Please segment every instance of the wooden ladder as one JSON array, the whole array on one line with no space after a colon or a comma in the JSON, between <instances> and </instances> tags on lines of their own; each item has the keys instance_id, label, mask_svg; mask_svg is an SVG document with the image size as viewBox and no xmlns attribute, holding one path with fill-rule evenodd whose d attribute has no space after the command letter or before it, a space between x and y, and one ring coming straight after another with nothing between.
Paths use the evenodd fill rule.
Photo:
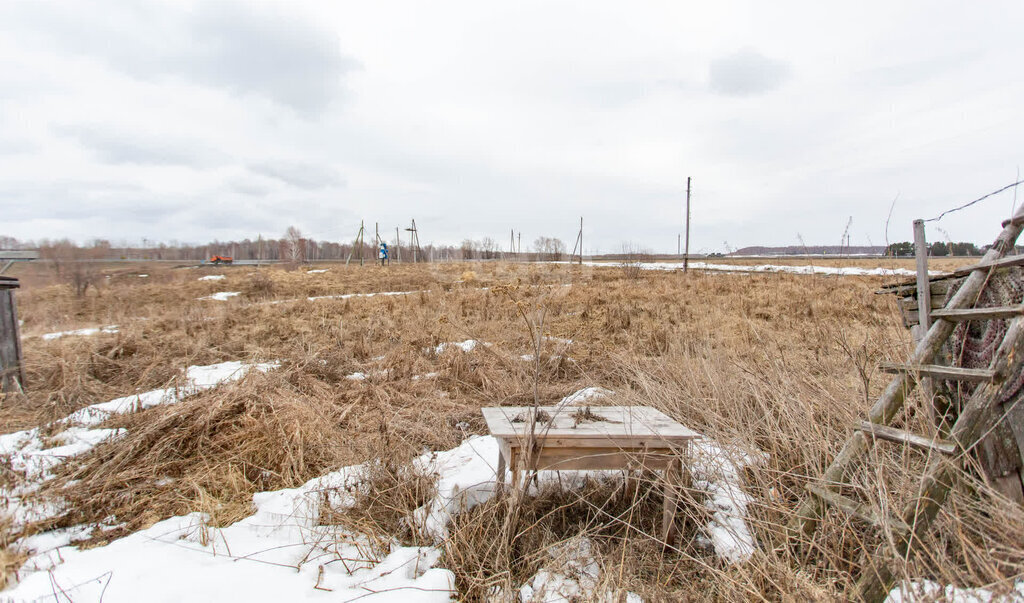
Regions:
<instances>
[{"instance_id":1,"label":"wooden ladder","mask_svg":"<svg viewBox=\"0 0 1024 603\"><path fill-rule=\"evenodd\" d=\"M793 537L802 538L814 532L826 504L891 533L893 538L866 559L864 572L857 584L857 596L864 601L882 601L895 580L893 570L882 561L885 552L894 546L896 554L903 556L911 553L913 540L926 532L949 493L961 469L955 462L968 452L991 426L992 408L1005 393L1006 377L1024 358L1024 307L972 308L987 283L993 270L1004 267L1024 265L1024 256L1004 257L1014 246L1024 226L1024 206L1011 219L1004 222L1002 232L980 263L954 273L966 277L961 287L942 309L930 313L934 320L904 365L884 364L881 370L897 373L869 411L868 420L855 425L853 433L821 478L820 483L807 485L809 496L805 498L789 525ZM837 491L843 485L854 462L865 455L879 439L936 453L930 454L915 497L906 504L898 517L879 515L868 505L846 496ZM912 433L889 425L904 406L905 399L922 377L979 382L945 440ZM931 364L959 321L1012 318L1010 326L988 369L971 369Z\"/></svg>"}]
</instances>

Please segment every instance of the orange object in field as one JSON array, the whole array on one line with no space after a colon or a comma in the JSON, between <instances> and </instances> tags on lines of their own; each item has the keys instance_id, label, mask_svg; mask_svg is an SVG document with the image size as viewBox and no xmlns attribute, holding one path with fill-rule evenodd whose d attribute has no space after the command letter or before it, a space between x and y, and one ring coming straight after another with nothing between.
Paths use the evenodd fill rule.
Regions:
<instances>
[{"instance_id":1,"label":"orange object in field","mask_svg":"<svg viewBox=\"0 0 1024 603\"><path fill-rule=\"evenodd\" d=\"M209 263L214 264L233 264L233 258L225 256L214 256L210 258Z\"/></svg>"}]
</instances>

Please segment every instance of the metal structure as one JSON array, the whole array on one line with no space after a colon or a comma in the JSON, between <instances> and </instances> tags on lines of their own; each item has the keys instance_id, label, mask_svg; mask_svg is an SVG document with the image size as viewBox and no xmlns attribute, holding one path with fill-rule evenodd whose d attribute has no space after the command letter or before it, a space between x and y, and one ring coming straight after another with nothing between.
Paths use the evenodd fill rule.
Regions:
<instances>
[{"instance_id":1,"label":"metal structure","mask_svg":"<svg viewBox=\"0 0 1024 603\"><path fill-rule=\"evenodd\" d=\"M410 232L410 246L413 256L413 263L419 262L422 255L422 251L420 247L420 240L418 234L418 229L415 222L415 219L411 219L411 227L404 229L408 232Z\"/></svg>"},{"instance_id":2,"label":"metal structure","mask_svg":"<svg viewBox=\"0 0 1024 603\"><path fill-rule=\"evenodd\" d=\"M38 251L30 250L0 250L0 263L3 263L0 267L0 274L3 274L8 269L17 261L30 261L38 259L40 256Z\"/></svg>"},{"instance_id":3,"label":"metal structure","mask_svg":"<svg viewBox=\"0 0 1024 603\"><path fill-rule=\"evenodd\" d=\"M358 249L359 261L361 267L363 264L364 230L364 223L361 221L360 227L353 244L353 246L348 255L344 264L348 266L354 252Z\"/></svg>"}]
</instances>

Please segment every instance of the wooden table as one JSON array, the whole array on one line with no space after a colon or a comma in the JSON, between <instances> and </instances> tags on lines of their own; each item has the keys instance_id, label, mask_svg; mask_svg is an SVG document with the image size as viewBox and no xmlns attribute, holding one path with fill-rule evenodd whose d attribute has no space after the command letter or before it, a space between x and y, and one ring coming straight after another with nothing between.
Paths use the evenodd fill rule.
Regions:
<instances>
[{"instance_id":1,"label":"wooden table","mask_svg":"<svg viewBox=\"0 0 1024 603\"><path fill-rule=\"evenodd\" d=\"M654 408L642 406L607 406L603 407L549 406L540 408L540 417L534 431L539 449L534 460L536 470L626 470L645 469L662 471L665 490L662 523L662 536L669 545L674 539L674 519L678 503L679 486L687 469L685 461L690 441L702 437ZM489 407L481 409L490 432L499 442L497 481L499 489L504 482L506 467L512 471L512 484L518 486L526 455L525 451L532 407Z\"/></svg>"}]
</instances>

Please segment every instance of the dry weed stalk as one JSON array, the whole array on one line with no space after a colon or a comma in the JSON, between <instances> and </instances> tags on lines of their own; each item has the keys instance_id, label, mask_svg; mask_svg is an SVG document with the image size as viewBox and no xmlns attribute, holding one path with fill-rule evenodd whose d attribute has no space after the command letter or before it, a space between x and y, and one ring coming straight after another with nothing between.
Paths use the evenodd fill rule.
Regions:
<instances>
[{"instance_id":1,"label":"dry weed stalk","mask_svg":"<svg viewBox=\"0 0 1024 603\"><path fill-rule=\"evenodd\" d=\"M88 404L171 384L184 366L242 359L283 360L285 368L210 391L174 406L153 408L108 424L128 429L128 436L83 456L41 494L71 501L72 509L59 523L100 522L113 512L132 529L180 512L207 511L221 524L247 514L253 491L295 485L338 468L382 457L378 504L352 514L368 530L402 532L397 519L430 493L424 482L404 471L409 459L423 451L453 448L466 434L486 432L478 408L495 404L543 407L585 386L600 385L617 391L616 403L652 405L722 444L767 453L764 464L745 470L751 525L760 546L752 561L734 566L722 563L697 537L707 520L703 493L690 491L680 551L664 556L651 523L661 499L644 488L629 497L609 483L526 495L521 483L517 517L507 520L509 499L489 502L455 518L445 548L445 565L455 571L466 599L483 600L496 584L510 592L550 560L544 550L584 533L593 538L609 587L630 589L651 600L843 599L860 570L859 552L881 541L872 529L831 514L820 533L793 550L783 531L808 477L820 474L879 386L869 369L879 357L899 357L909 344L891 300L871 294L880 281L874 278L811 279L790 275L645 274L640 287L617 270L595 270L590 278L560 288L571 271L563 266L489 263L473 266L475 282L457 283L466 265L392 266L388 271L331 268L324 275L264 269L271 291L231 302L197 301L213 292L246 290L247 268L222 269L224 281L197 281L200 271L148 268L150 280L114 274L101 301L93 292L78 300L66 287L28 287L19 300L27 336L87 326L118 324L119 334L25 341L28 392L0 408L0 422L7 431L40 425ZM977 479L966 479L953 495L938 526L911 562L896 560L904 577L1003 589L1024 564L1024 515ZM879 510L898 507L915 484L915 468L925 460L882 445L852 492ZM435 356L422 350L450 340L443 315L494 346L467 353L454 349ZM379 291L423 291L412 295L308 301L305 297ZM545 357L544 333L572 334L572 348ZM500 302L485 287L519 280L528 284ZM902 419L908 427L927 427L921 400ZM368 376L363 382L345 378L356 370Z\"/></svg>"}]
</instances>

